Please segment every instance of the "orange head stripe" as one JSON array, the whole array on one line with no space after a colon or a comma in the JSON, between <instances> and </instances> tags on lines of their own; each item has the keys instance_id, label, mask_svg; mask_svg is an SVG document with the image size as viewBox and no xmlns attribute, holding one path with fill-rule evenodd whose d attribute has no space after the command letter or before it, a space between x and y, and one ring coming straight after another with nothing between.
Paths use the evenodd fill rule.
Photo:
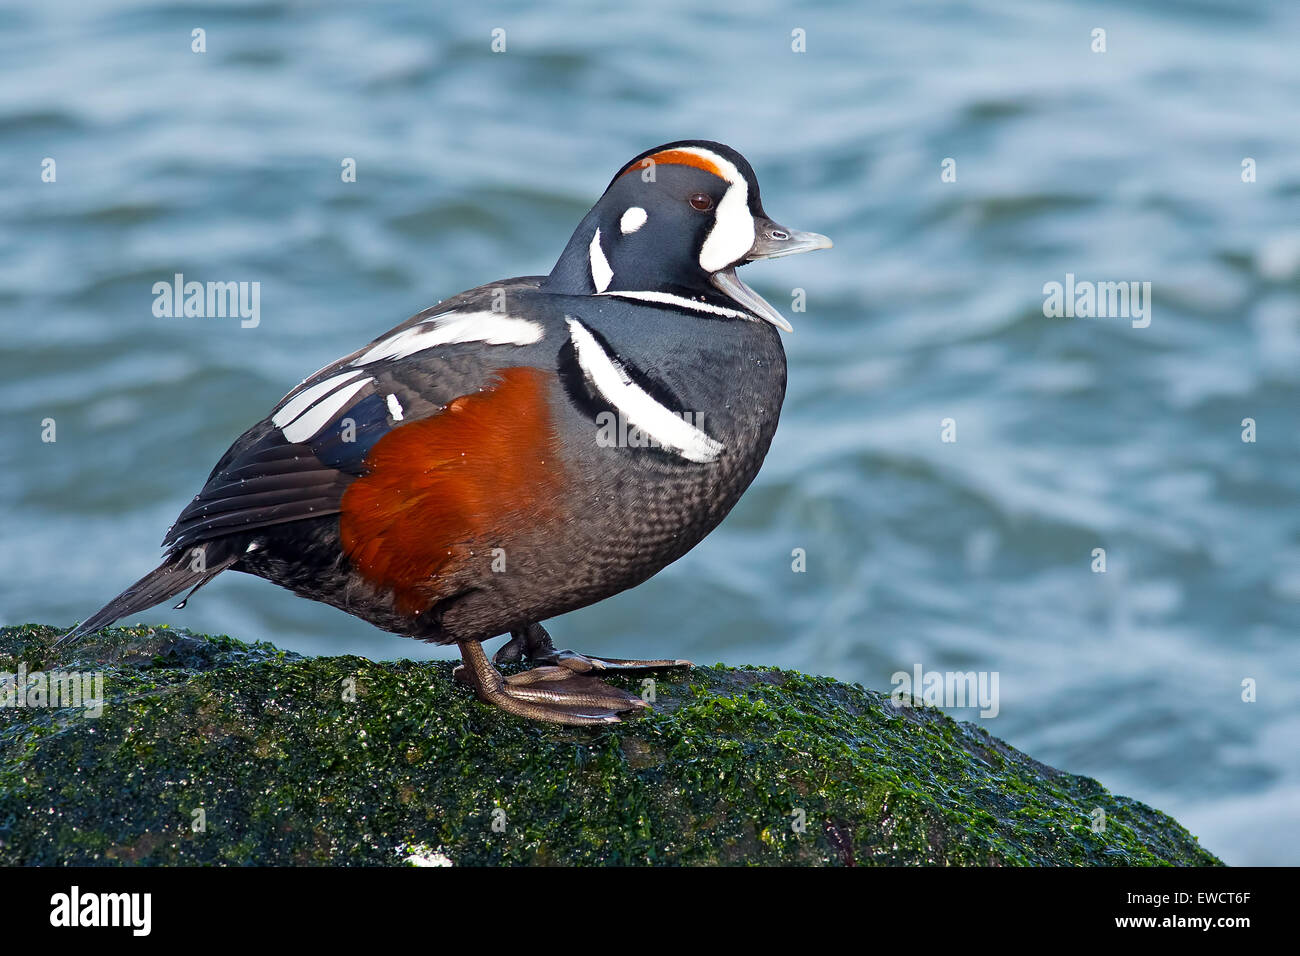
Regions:
<instances>
[{"instance_id":1,"label":"orange head stripe","mask_svg":"<svg viewBox=\"0 0 1300 956\"><path fill-rule=\"evenodd\" d=\"M634 162L624 171L623 175L645 168L648 161L653 161L654 165L685 165L704 170L725 180L726 178L715 164L706 158L689 151L672 149L659 152Z\"/></svg>"},{"instance_id":2,"label":"orange head stripe","mask_svg":"<svg viewBox=\"0 0 1300 956\"><path fill-rule=\"evenodd\" d=\"M554 516L561 498L561 481L543 371L518 366L501 371L496 387L457 398L438 415L397 427L378 441L366 458L367 473L348 488L342 500L340 520L341 542L355 569L372 584L394 591L397 608L404 613L417 613L446 595L447 577L472 570L466 563L480 560L486 570L492 561L491 548L501 546L512 528L533 526Z\"/></svg>"}]
</instances>

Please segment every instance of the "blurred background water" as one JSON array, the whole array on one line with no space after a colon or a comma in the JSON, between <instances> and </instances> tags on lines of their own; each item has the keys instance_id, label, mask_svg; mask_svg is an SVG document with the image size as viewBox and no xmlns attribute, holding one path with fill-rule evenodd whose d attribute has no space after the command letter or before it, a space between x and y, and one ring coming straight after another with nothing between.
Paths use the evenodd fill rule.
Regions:
<instances>
[{"instance_id":1,"label":"blurred background water","mask_svg":"<svg viewBox=\"0 0 1300 956\"><path fill-rule=\"evenodd\" d=\"M732 3L727 11L676 0L647 5L481 3L453 12L425 4L46 1L0 7L0 621L71 624L156 563L159 538L230 442L304 376L442 297L498 278L545 272L617 166L644 148L676 138L717 138L743 151L758 171L768 212L787 224L833 235L834 251L750 267L745 277L795 321L783 424L758 482L723 526L694 552L641 588L553 623L560 644L612 656L670 655L801 668L889 691L896 670L997 671L1001 713L979 723L1034 756L1170 811L1229 863L1300 863L1300 533L1297 399L1300 353L1300 10L1294 2L1004 3ZM142 619L274 642L297 651L382 658L446 656L250 578L223 575L182 612L156 608ZM151 285L180 271L189 279L261 282L261 321L154 318ZM1078 278L1152 282L1152 321L1043 317L1043 283ZM807 290L807 312L789 312L793 288ZM1107 573L1091 572L1093 548L1107 549ZM193 28L206 30L207 53L190 52ZM356 183L340 181L343 158L356 159ZM956 420L957 442L940 441L942 419ZM43 158L56 159L57 182L41 182ZM957 182L941 182L941 160L956 160ZM792 572L792 549L806 549L807 572ZM1258 441L1242 442L1242 419L1257 421ZM44 418L56 419L57 442L41 442ZM1242 182L1243 158L1256 160L1258 181ZM492 29L505 29L506 52L491 52ZM806 53L792 52L792 30L806 30ZM1244 679L1257 681L1258 701L1242 702ZM1106 53L1091 51L1096 27L1106 29Z\"/></svg>"}]
</instances>

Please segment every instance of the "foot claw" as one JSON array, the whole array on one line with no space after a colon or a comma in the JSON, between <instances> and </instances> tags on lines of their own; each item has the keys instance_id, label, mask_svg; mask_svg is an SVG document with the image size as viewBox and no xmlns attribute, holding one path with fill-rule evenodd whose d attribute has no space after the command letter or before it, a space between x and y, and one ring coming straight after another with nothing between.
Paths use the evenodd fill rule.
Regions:
<instances>
[{"instance_id":1,"label":"foot claw","mask_svg":"<svg viewBox=\"0 0 1300 956\"><path fill-rule=\"evenodd\" d=\"M641 660L594 657L567 650L556 649L548 632L539 624L532 624L525 628L511 632L511 639L497 651L493 661L498 664L515 662L525 658L535 663L565 667L576 673L607 670L636 670L694 667L691 661L679 659L661 659Z\"/></svg>"},{"instance_id":2,"label":"foot claw","mask_svg":"<svg viewBox=\"0 0 1300 956\"><path fill-rule=\"evenodd\" d=\"M678 659L658 659L644 660L607 658L585 655L569 650L554 650L549 655L534 657L534 660L563 667L577 673L586 673L590 671L619 670L639 670L660 669L695 666L690 661Z\"/></svg>"},{"instance_id":3,"label":"foot claw","mask_svg":"<svg viewBox=\"0 0 1300 956\"><path fill-rule=\"evenodd\" d=\"M511 639L497 650L493 658L495 665L515 663L521 660L527 652L527 644L524 632L512 632Z\"/></svg>"}]
</instances>

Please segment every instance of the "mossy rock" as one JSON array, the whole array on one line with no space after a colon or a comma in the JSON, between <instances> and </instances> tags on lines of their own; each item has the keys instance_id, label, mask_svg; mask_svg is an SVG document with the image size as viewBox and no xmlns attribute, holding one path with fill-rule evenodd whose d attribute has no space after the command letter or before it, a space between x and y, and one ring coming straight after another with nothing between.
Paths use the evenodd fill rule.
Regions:
<instances>
[{"instance_id":1,"label":"mossy rock","mask_svg":"<svg viewBox=\"0 0 1300 956\"><path fill-rule=\"evenodd\" d=\"M106 703L98 718L74 708L0 708L0 864L544 864L874 864L1211 865L1220 862L1170 817L1084 778L1043 766L978 728L925 706L896 706L888 696L832 680L766 668L701 667L685 673L659 672L653 712L606 729L570 728L526 722L483 705L451 678L451 662L374 662L358 657L304 657L274 647L162 628L118 628L84 640L55 660L49 648L62 629L27 625L0 629L0 672L103 671ZM640 679L616 678L612 682L639 693ZM1101 833L1091 825L1097 808L1106 812Z\"/></svg>"}]
</instances>

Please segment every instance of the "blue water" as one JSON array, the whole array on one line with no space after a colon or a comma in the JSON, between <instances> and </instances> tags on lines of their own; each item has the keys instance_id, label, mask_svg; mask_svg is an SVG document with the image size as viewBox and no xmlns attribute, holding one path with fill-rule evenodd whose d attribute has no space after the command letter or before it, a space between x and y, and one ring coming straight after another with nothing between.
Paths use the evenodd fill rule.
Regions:
<instances>
[{"instance_id":1,"label":"blue water","mask_svg":"<svg viewBox=\"0 0 1300 956\"><path fill-rule=\"evenodd\" d=\"M777 438L759 480L725 524L694 552L641 588L553 622L561 644L613 656L669 655L800 668L889 690L896 670L989 671L999 674L1000 713L983 726L1038 758L1170 811L1229 863L1300 863L1300 470L1297 466L1300 345L1300 8L1289 2L1014 3L741 4L708 13L683 0L640 5L483 3L459 12L351 3L44 2L0 8L0 621L72 623L156 563L159 538L230 442L302 377L442 297L500 277L545 272L616 167L646 147L687 136L723 140L744 152L758 171L768 212L786 224L833 235L835 250L746 268L746 278L790 317L790 390ZM180 612L159 608L142 617L316 653L427 657L443 655L247 577L227 575ZM154 318L151 286L180 272L188 279L261 282L261 321ZM1043 285L1066 277L1152 282L1152 322L1043 316ZM1094 547L1107 549L1107 573L1090 571ZM193 28L206 29L207 53L190 52ZM357 182L340 181L343 158L357 160ZM789 311L793 288L806 290L807 312ZM1093 28L1107 30L1107 52L1091 52ZM939 440L944 418L956 421L957 442ZM1243 418L1256 420L1257 442L1241 441ZM42 419L55 419L57 441L41 442ZM806 53L791 52L793 29L806 30ZM56 182L41 182L43 158L56 160ZM806 550L807 572L791 571L793 549ZM1244 157L1256 160L1257 182L1242 182ZM506 30L506 52L489 49L495 27ZM956 160L957 182L939 178L947 157Z\"/></svg>"}]
</instances>

